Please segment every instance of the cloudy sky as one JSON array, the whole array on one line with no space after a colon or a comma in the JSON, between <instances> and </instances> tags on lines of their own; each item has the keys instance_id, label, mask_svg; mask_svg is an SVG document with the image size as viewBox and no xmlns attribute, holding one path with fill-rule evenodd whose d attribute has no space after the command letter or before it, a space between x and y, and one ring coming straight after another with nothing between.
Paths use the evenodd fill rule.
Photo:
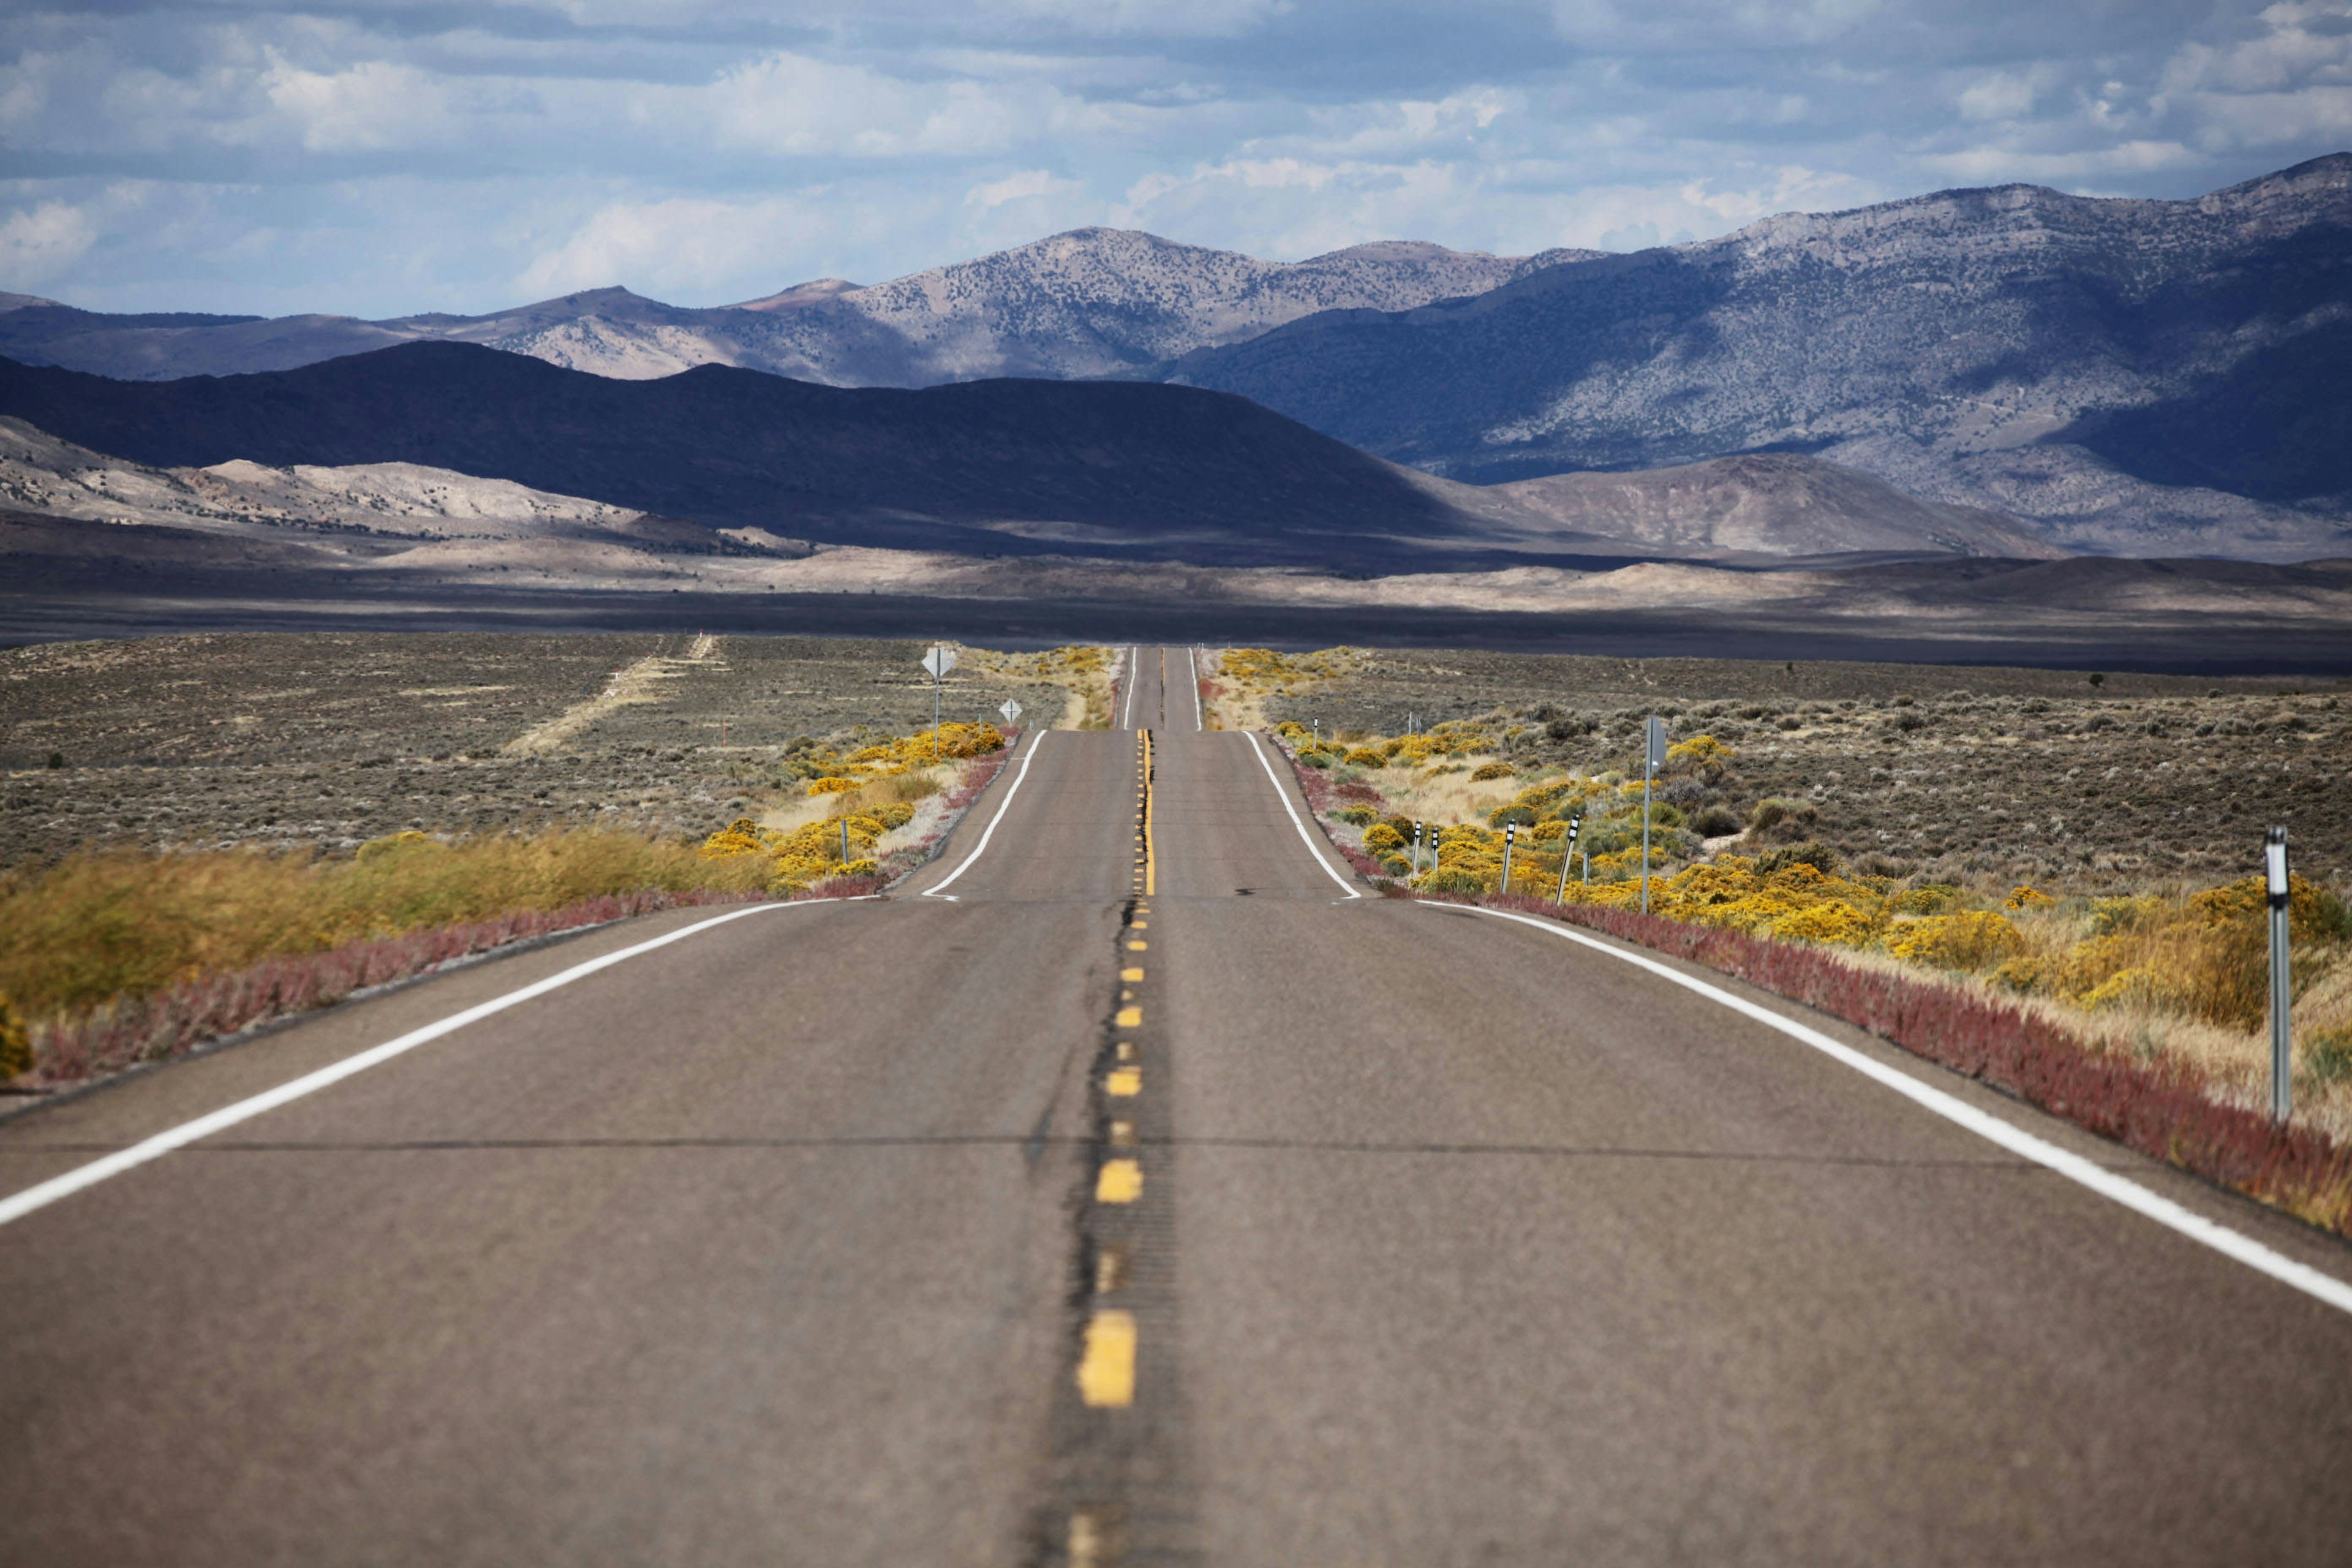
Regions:
<instances>
[{"instance_id":1,"label":"cloudy sky","mask_svg":"<svg viewBox=\"0 0 2352 1568\"><path fill-rule=\"evenodd\" d=\"M821 276L874 281L1087 224L1109 224L1287 259L1381 237L1519 254L1562 244L1619 249L1720 234L1775 210L1838 208L1954 185L2028 180L2086 193L2185 196L2352 144L2352 0L2243 5L2147 0L1570 0L1521 4L1402 0L871 0L836 5L733 0L351 0L297 8L220 0L100 0L47 11L20 4L0 18L0 286L105 310L477 311L609 282L683 304L722 304Z\"/></svg>"}]
</instances>

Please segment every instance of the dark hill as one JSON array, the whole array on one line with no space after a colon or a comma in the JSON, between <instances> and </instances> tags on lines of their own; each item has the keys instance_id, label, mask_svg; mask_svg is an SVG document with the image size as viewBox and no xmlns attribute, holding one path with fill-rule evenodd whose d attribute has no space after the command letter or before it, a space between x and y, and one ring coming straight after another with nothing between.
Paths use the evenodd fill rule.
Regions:
<instances>
[{"instance_id":1,"label":"dark hill","mask_svg":"<svg viewBox=\"0 0 2352 1568\"><path fill-rule=\"evenodd\" d=\"M1043 548L1237 563L1380 556L1395 538L1475 545L1476 525L1380 461L1236 395L1171 385L999 380L915 390L831 388L732 367L705 366L656 381L617 381L472 344L414 343L277 373L131 383L0 359L0 410L82 446L162 467L203 466L239 458L278 466L410 461L719 526L755 525L838 542L994 552Z\"/></svg>"}]
</instances>

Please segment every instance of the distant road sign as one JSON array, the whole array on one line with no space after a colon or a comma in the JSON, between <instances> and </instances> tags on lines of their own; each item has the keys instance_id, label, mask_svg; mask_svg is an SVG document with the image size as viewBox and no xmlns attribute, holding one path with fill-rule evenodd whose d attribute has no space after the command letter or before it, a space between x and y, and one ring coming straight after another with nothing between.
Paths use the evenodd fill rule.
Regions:
<instances>
[{"instance_id":1,"label":"distant road sign","mask_svg":"<svg viewBox=\"0 0 2352 1568\"><path fill-rule=\"evenodd\" d=\"M1664 761L1667 748L1665 721L1662 717L1651 716L1647 721L1647 766L1653 770L1662 767Z\"/></svg>"},{"instance_id":2,"label":"distant road sign","mask_svg":"<svg viewBox=\"0 0 2352 1568\"><path fill-rule=\"evenodd\" d=\"M1016 722L1023 710L1021 705L1015 700L1009 699L1000 708L999 711L1008 724Z\"/></svg>"},{"instance_id":3,"label":"distant road sign","mask_svg":"<svg viewBox=\"0 0 2352 1568\"><path fill-rule=\"evenodd\" d=\"M921 662L922 668L937 680L943 679L944 675L954 667L957 661L956 655L947 647L935 646L926 655Z\"/></svg>"}]
</instances>

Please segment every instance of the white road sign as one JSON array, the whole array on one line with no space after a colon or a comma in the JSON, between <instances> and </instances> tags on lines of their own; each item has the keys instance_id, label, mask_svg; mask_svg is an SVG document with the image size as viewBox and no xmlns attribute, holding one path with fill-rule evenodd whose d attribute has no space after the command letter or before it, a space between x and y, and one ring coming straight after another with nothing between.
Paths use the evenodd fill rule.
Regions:
<instances>
[{"instance_id":1,"label":"white road sign","mask_svg":"<svg viewBox=\"0 0 2352 1568\"><path fill-rule=\"evenodd\" d=\"M936 679L943 679L944 675L954 667L957 661L955 653L946 647L934 646L926 655L921 662L922 668Z\"/></svg>"},{"instance_id":2,"label":"white road sign","mask_svg":"<svg viewBox=\"0 0 2352 1568\"><path fill-rule=\"evenodd\" d=\"M1016 722L1023 710L1016 700L1009 699L1000 706L999 711L1008 724Z\"/></svg>"}]
</instances>

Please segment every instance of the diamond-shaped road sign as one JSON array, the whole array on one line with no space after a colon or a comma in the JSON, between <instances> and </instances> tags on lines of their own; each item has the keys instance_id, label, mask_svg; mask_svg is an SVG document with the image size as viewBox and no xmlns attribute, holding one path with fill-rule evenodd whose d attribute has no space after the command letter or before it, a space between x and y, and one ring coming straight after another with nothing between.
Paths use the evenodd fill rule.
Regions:
<instances>
[{"instance_id":1,"label":"diamond-shaped road sign","mask_svg":"<svg viewBox=\"0 0 2352 1568\"><path fill-rule=\"evenodd\" d=\"M957 661L955 653L946 647L934 646L921 660L921 667L936 679L942 679L944 675L954 667Z\"/></svg>"},{"instance_id":2,"label":"diamond-shaped road sign","mask_svg":"<svg viewBox=\"0 0 2352 1568\"><path fill-rule=\"evenodd\" d=\"M1024 710L1016 700L1009 699L998 710L1008 724L1015 722Z\"/></svg>"}]
</instances>

